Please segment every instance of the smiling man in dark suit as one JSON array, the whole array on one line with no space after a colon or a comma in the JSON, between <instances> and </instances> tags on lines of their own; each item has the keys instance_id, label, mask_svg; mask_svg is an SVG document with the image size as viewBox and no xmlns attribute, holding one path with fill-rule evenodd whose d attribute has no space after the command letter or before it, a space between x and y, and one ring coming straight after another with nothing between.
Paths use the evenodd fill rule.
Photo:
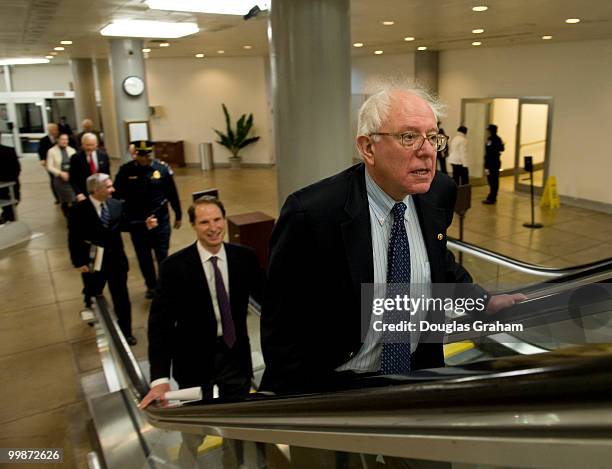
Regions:
<instances>
[{"instance_id":1,"label":"smiling man in dark suit","mask_svg":"<svg viewBox=\"0 0 612 469\"><path fill-rule=\"evenodd\" d=\"M82 149L73 155L70 160L69 179L73 187L78 202L87 199L86 182L88 176L98 173L110 174L110 161L108 155L102 150L98 149L98 139L94 133L85 133L81 139Z\"/></svg>"},{"instance_id":2,"label":"smiling man in dark suit","mask_svg":"<svg viewBox=\"0 0 612 469\"><path fill-rule=\"evenodd\" d=\"M151 390L139 405L143 408L156 399L164 400L164 394L170 390L169 380L171 367L173 376L180 388L201 387L201 398L212 398L213 385L218 385L220 397L233 399L245 397L249 393L252 373L251 353L246 320L249 296L260 302L264 278L254 251L246 247L223 242L226 229L225 210L220 200L210 196L203 196L195 201L188 211L191 224L197 236L195 243L171 255L162 263L158 291L151 307L148 330L149 340L149 360L151 368Z\"/></svg>"},{"instance_id":3,"label":"smiling man in dark suit","mask_svg":"<svg viewBox=\"0 0 612 469\"><path fill-rule=\"evenodd\" d=\"M132 336L131 323L131 306L127 284L127 276L129 268L128 261L124 251L121 235L122 213L122 203L111 197L114 190L112 181L107 174L98 173L87 177L86 184L88 197L71 207L68 220L69 238L69 247L72 263L82 273L86 308L91 307L91 297L101 294L107 281L120 328L129 344L136 345L136 339Z\"/></svg>"},{"instance_id":4,"label":"smiling man in dark suit","mask_svg":"<svg viewBox=\"0 0 612 469\"><path fill-rule=\"evenodd\" d=\"M267 291L262 310L261 325L262 348L266 365L261 389L282 392L318 391L334 387L336 382L357 373L402 374L418 369L444 366L442 344L407 341L401 344L361 339L361 284L393 284L470 283L472 278L454 259L446 244L446 231L452 220L457 186L447 174L435 173L437 152L446 147L446 136L440 135L437 127L439 104L422 89L389 87L368 98L360 110L356 143L364 162L296 192L287 198L272 236ZM516 298L503 297L491 301L495 307L512 304Z\"/></svg>"}]
</instances>

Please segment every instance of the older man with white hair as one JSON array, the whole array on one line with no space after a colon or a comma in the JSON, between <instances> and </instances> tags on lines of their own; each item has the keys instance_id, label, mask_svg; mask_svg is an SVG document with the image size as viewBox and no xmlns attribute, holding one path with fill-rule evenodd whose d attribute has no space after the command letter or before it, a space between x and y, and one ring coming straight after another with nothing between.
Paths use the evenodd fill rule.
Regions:
<instances>
[{"instance_id":1,"label":"older man with white hair","mask_svg":"<svg viewBox=\"0 0 612 469\"><path fill-rule=\"evenodd\" d=\"M447 137L438 133L440 104L421 88L390 85L370 97L360 110L356 144L364 162L291 194L285 202L271 239L268 293L263 305L261 320L261 339L266 369L260 389L278 392L302 392L332 388L357 374L405 375L414 370L444 366L442 342L410 342L410 332L403 341L383 343L364 339L362 327L368 328L371 319L361 314L362 284L392 284L472 283L472 278L464 268L456 263L446 244L446 231L452 220L457 188L453 180L445 174L436 173L436 152L445 149ZM491 299L488 305L491 312L514 303L519 297L506 296Z\"/></svg>"},{"instance_id":2,"label":"older man with white hair","mask_svg":"<svg viewBox=\"0 0 612 469\"><path fill-rule=\"evenodd\" d=\"M98 148L98 139L96 135L92 133L85 133L81 138L81 150L72 156L70 160L69 180L73 187L77 201L85 200L87 195L86 184L86 180L91 174L101 173L110 174L110 159L106 152Z\"/></svg>"},{"instance_id":3,"label":"older man with white hair","mask_svg":"<svg viewBox=\"0 0 612 469\"><path fill-rule=\"evenodd\" d=\"M86 184L88 196L71 208L68 219L69 247L72 262L74 266L82 275L84 287L83 291L86 308L83 312L87 313L91 305L91 298L101 294L106 284L108 284L119 325L129 345L136 345L136 339L132 336L131 321L131 305L127 286L128 262L124 249L121 234L121 227L123 208L121 202L111 197L114 191L113 183L108 174L97 173L87 177Z\"/></svg>"}]
</instances>

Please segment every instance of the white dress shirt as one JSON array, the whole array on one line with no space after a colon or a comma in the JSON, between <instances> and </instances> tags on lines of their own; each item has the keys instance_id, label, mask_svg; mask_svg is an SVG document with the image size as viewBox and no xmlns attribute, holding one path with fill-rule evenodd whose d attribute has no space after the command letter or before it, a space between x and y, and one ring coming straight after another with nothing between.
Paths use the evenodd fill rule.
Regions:
<instances>
[{"instance_id":1,"label":"white dress shirt","mask_svg":"<svg viewBox=\"0 0 612 469\"><path fill-rule=\"evenodd\" d=\"M99 172L99 166L97 154L97 151L93 151L91 154L91 156L95 164L96 170L96 172ZM85 153L87 162L89 166L89 154L87 153Z\"/></svg>"},{"instance_id":2,"label":"white dress shirt","mask_svg":"<svg viewBox=\"0 0 612 469\"><path fill-rule=\"evenodd\" d=\"M366 186L370 215L373 256L374 278L374 284L385 284L387 280L387 252L393 220L392 209L396 202L379 187L365 170ZM410 282L412 295L414 288L431 284L431 273L426 249L415 205L412 197L408 195L403 200L407 207L404 215L404 219L410 250L410 263L411 271ZM381 334L374 332L373 328L369 327L365 341L359 351L347 362L335 370L340 371L372 372L379 370L383 344L379 342ZM418 344L419 333L412 333L410 339L411 351L414 352ZM420 296L420 290L415 296Z\"/></svg>"}]
</instances>

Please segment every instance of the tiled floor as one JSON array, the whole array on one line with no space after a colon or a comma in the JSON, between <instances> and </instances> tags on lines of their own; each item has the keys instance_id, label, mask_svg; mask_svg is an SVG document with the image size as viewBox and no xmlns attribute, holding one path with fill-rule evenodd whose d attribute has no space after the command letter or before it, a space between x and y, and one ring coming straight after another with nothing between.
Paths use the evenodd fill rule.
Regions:
<instances>
[{"instance_id":1,"label":"tiled floor","mask_svg":"<svg viewBox=\"0 0 612 469\"><path fill-rule=\"evenodd\" d=\"M3 381L4 406L0 406L0 447L64 447L66 467L86 467L85 456L90 447L86 430L88 416L79 381L80 374L95 371L99 364L93 331L79 320L81 279L71 266L66 246L65 222L58 207L52 203L47 176L36 160L23 160L22 202L19 208L20 216L38 236L26 245L0 254L0 316L0 371ZM565 206L554 212L537 210L537 219L546 225L542 230L528 230L521 225L529 218L529 198L512 193L511 180L503 181L498 205L486 207L479 202L486 194L486 187L473 188L473 206L465 219L465 240L525 261L552 266L569 266L612 256L612 216ZM176 178L184 208L189 204L191 191L217 187L230 215L256 210L278 216L275 169L216 170L209 173L190 168L177 170ZM129 287L132 300L135 335L140 341L135 351L138 358L146 357L145 328L149 303L144 297L144 288L129 239L125 238L132 269L129 278ZM502 285L530 280L507 270L485 265L466 256L465 263L478 281L490 285ZM173 233L171 251L184 246L195 239L186 219L184 226ZM458 227L456 219L449 234L457 237Z\"/></svg>"}]
</instances>

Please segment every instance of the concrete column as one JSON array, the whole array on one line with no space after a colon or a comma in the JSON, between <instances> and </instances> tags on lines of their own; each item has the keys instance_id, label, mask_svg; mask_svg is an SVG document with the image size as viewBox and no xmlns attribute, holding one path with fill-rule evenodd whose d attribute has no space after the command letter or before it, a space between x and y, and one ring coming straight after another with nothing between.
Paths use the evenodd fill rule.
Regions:
<instances>
[{"instance_id":1,"label":"concrete column","mask_svg":"<svg viewBox=\"0 0 612 469\"><path fill-rule=\"evenodd\" d=\"M72 73L75 96L75 109L77 124L79 127L76 131L80 131L80 124L83 119L90 118L94 124L94 128L99 129L100 125L98 117L96 102L94 73L92 59L78 58L76 59L71 59L70 64Z\"/></svg>"},{"instance_id":2,"label":"concrete column","mask_svg":"<svg viewBox=\"0 0 612 469\"><path fill-rule=\"evenodd\" d=\"M415 77L418 83L426 87L430 91L435 94L438 94L439 68L439 51L428 51L418 51L414 53L415 61L414 63Z\"/></svg>"},{"instance_id":3,"label":"concrete column","mask_svg":"<svg viewBox=\"0 0 612 469\"><path fill-rule=\"evenodd\" d=\"M272 88L274 107L275 142L279 204L283 204L287 196L295 190L348 167L351 163L353 139L350 134L350 39L349 0L275 0L271 6L269 30Z\"/></svg>"},{"instance_id":4,"label":"concrete column","mask_svg":"<svg viewBox=\"0 0 612 469\"><path fill-rule=\"evenodd\" d=\"M112 88L114 97L116 118L115 119L115 127L122 161L128 161L126 149L128 144L126 126L126 121L148 121L150 116L146 82L145 65L142 51L143 43L142 39L111 39L110 44L110 72L112 79ZM145 83L145 91L139 96L129 96L123 89L123 83L126 78L132 76L139 76ZM149 135L150 140L154 137Z\"/></svg>"},{"instance_id":5,"label":"concrete column","mask_svg":"<svg viewBox=\"0 0 612 469\"><path fill-rule=\"evenodd\" d=\"M127 151L119 146L116 121L117 121L112 83L112 78L110 72L109 61L106 59L96 59L97 80L100 92L101 112L103 124L105 146L109 156L121 159L122 155Z\"/></svg>"}]
</instances>

